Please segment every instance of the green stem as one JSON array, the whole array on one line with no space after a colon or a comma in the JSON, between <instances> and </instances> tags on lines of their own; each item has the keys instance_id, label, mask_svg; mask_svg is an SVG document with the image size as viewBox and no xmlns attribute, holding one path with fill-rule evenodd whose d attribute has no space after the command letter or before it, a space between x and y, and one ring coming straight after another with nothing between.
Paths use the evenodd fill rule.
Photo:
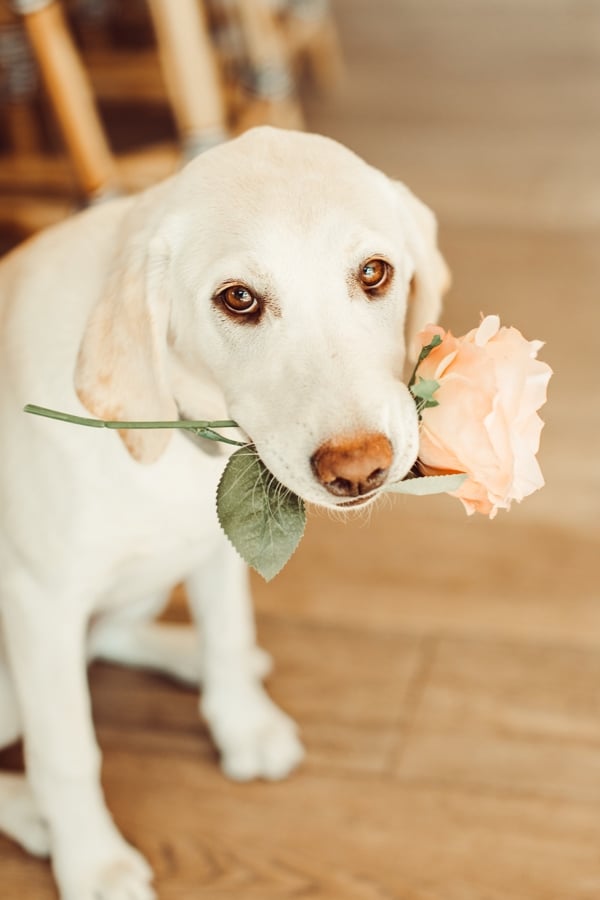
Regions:
<instances>
[{"instance_id":1,"label":"green stem","mask_svg":"<svg viewBox=\"0 0 600 900\"><path fill-rule=\"evenodd\" d=\"M409 389L416 383L417 371L421 363L431 352L435 347L439 346L442 342L441 336L436 334L433 337L431 342L422 348L413 371L411 378L408 384Z\"/></svg>"},{"instance_id":2,"label":"green stem","mask_svg":"<svg viewBox=\"0 0 600 900\"><path fill-rule=\"evenodd\" d=\"M180 429L192 431L198 435L207 439L246 447L245 443L231 440L220 435L212 429L238 427L236 422L231 420L213 421L204 420L198 421L179 420L173 421L121 421L103 420L78 416L34 405L29 404L24 407L24 412L74 424L90 427L114 429Z\"/></svg>"}]
</instances>

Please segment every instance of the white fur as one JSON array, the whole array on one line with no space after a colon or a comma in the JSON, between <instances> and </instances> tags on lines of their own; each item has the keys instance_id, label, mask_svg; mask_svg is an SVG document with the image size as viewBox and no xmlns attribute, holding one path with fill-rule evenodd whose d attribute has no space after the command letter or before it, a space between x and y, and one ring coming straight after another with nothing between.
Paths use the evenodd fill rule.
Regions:
<instances>
[{"instance_id":1,"label":"white fur","mask_svg":"<svg viewBox=\"0 0 600 900\"><path fill-rule=\"evenodd\" d=\"M150 870L139 854L125 843L107 812L99 782L100 758L90 714L85 662L91 656L158 668L186 681L203 681L202 709L221 752L223 770L233 778L281 778L303 758L294 723L267 697L260 680L268 665L257 650L246 570L219 529L215 511L215 488L227 455L205 452L179 432L100 432L23 415L22 406L29 402L82 414L132 418L236 418L276 477L306 500L330 507L338 503L314 477L309 458L324 441L356 432L384 433L395 451L389 478L402 478L417 453L417 422L413 403L400 378L404 362L404 329L409 283L414 277L412 330L437 316L446 271L435 245L435 220L411 194L331 140L261 128L198 158L173 178L136 197L116 200L77 216L25 244L0 264L0 596L4 650L0 655L0 746L24 733L28 780L0 777L0 826L34 853L50 852L62 900L144 900L153 896ZM228 278L247 283L272 304L257 325L242 324L223 315L211 297ZM184 581L199 628L197 638L151 622L178 581ZM369 301L352 281L361 261L383 253L395 266L394 286L387 297Z\"/></svg>"}]
</instances>

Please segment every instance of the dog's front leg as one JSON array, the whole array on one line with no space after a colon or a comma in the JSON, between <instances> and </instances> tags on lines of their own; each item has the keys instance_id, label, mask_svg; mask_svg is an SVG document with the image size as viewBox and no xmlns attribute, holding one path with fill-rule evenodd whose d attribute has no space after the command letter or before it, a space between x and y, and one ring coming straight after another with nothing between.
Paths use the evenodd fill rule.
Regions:
<instances>
[{"instance_id":1,"label":"dog's front leg","mask_svg":"<svg viewBox=\"0 0 600 900\"><path fill-rule=\"evenodd\" d=\"M87 682L85 647L86 616L82 616L82 600L70 602L63 596L57 604L33 582L23 578L13 585L11 600L2 611L11 668L15 682L24 729L27 772L42 817L49 825L52 862L62 900L151 900L155 895L149 884L151 872L145 860L125 842L114 824L106 807L100 783L100 753L94 735Z\"/></svg>"},{"instance_id":2,"label":"dog's front leg","mask_svg":"<svg viewBox=\"0 0 600 900\"><path fill-rule=\"evenodd\" d=\"M277 779L284 777L300 762L304 754L294 722L273 703L265 691L256 672L255 631L247 568L224 538L218 552L185 583L194 615L198 621L203 649L203 688L201 709L221 754L221 764L226 775L237 780L247 780L258 777Z\"/></svg>"}]
</instances>

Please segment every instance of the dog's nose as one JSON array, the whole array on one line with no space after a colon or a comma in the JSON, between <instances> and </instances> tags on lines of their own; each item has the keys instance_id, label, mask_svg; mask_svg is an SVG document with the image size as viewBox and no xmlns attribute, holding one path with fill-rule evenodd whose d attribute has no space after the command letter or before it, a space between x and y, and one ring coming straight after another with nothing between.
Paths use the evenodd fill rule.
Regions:
<instances>
[{"instance_id":1,"label":"dog's nose","mask_svg":"<svg viewBox=\"0 0 600 900\"><path fill-rule=\"evenodd\" d=\"M364 433L357 435L331 440L320 446L311 458L312 469L319 482L333 495L343 497L357 497L376 489L385 482L393 457L392 446L387 437L380 433Z\"/></svg>"}]
</instances>

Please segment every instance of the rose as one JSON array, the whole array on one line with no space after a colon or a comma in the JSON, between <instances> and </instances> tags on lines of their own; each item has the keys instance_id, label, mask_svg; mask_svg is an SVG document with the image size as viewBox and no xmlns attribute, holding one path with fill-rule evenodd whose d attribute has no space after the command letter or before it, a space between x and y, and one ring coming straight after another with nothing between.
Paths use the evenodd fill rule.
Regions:
<instances>
[{"instance_id":1,"label":"rose","mask_svg":"<svg viewBox=\"0 0 600 900\"><path fill-rule=\"evenodd\" d=\"M493 518L499 508L509 509L512 500L519 501L543 486L544 480L536 458L543 424L536 412L546 400L546 389L553 370L535 357L543 344L539 341L527 341L516 328L501 327L498 315L484 318L478 327L459 339L437 326L429 325L420 335L423 348L438 338L441 342L431 349L416 371L418 383L438 382L433 394L436 405L427 404L421 411L422 416L418 465L423 475L465 472L468 477L453 495L460 498L469 514L479 511Z\"/></svg>"}]
</instances>

